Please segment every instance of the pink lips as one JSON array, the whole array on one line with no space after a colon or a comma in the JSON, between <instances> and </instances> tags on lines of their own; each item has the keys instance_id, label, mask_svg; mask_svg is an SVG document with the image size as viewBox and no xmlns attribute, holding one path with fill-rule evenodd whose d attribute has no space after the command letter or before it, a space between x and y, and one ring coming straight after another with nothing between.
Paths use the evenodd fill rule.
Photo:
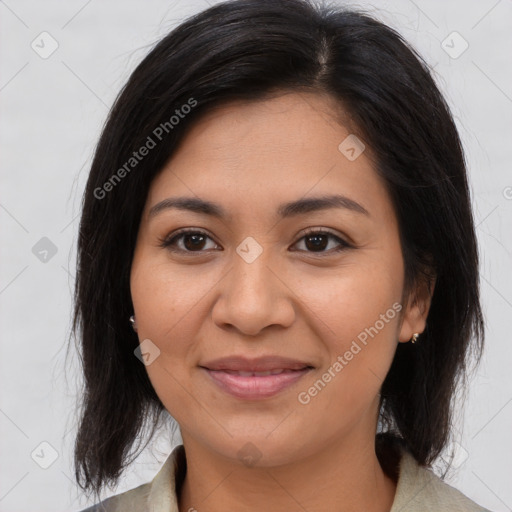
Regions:
<instances>
[{"instance_id":1,"label":"pink lips","mask_svg":"<svg viewBox=\"0 0 512 512\"><path fill-rule=\"evenodd\" d=\"M208 362L199 366L206 371L214 383L226 392L238 398L247 399L261 399L273 396L292 385L313 368L307 363L293 359L276 356L268 356L250 360L243 357L237 357L233 356Z\"/></svg>"}]
</instances>

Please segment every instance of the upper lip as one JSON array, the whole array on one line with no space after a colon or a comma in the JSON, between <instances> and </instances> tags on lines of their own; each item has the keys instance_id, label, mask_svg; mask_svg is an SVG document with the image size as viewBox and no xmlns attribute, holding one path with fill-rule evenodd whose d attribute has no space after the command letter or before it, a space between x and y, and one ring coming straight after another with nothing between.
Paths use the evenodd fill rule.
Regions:
<instances>
[{"instance_id":1,"label":"upper lip","mask_svg":"<svg viewBox=\"0 0 512 512\"><path fill-rule=\"evenodd\" d=\"M281 369L300 370L306 368L312 368L313 366L306 362L290 358L278 356L265 356L251 359L240 356L231 356L212 360L199 365L210 370L229 370L254 372L276 370Z\"/></svg>"}]
</instances>

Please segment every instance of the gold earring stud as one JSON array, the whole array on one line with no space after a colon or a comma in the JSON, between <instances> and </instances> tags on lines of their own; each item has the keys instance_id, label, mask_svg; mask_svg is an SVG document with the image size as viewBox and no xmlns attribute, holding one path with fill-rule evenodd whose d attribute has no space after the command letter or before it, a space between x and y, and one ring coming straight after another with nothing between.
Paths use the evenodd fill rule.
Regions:
<instances>
[{"instance_id":1,"label":"gold earring stud","mask_svg":"<svg viewBox=\"0 0 512 512\"><path fill-rule=\"evenodd\" d=\"M420 334L418 333L414 333L412 336L411 340L410 338L411 343L413 343L414 344L417 340Z\"/></svg>"}]
</instances>

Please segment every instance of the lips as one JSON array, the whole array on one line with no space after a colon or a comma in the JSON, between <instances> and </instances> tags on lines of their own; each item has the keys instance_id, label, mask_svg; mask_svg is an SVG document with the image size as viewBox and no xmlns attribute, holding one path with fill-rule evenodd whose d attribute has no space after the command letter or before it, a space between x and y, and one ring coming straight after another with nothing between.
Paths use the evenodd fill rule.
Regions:
<instances>
[{"instance_id":1,"label":"lips","mask_svg":"<svg viewBox=\"0 0 512 512\"><path fill-rule=\"evenodd\" d=\"M240 399L255 400L269 398L293 385L314 367L304 361L276 356L268 356L250 360L246 358L233 356L207 362L199 366L208 374L210 379L216 386L225 392Z\"/></svg>"},{"instance_id":2,"label":"lips","mask_svg":"<svg viewBox=\"0 0 512 512\"><path fill-rule=\"evenodd\" d=\"M286 370L301 370L305 368L312 368L313 366L308 362L290 358L270 355L252 359L241 356L233 356L217 359L200 364L200 366L211 370L219 370L241 372L249 372L253 373Z\"/></svg>"},{"instance_id":3,"label":"lips","mask_svg":"<svg viewBox=\"0 0 512 512\"><path fill-rule=\"evenodd\" d=\"M214 371L222 371L228 374L232 374L241 376L245 377L256 376L262 377L272 375L278 375L283 373L287 373L294 372L300 370L282 369L276 369L264 371L245 371L231 370L225 369L223 370L211 370Z\"/></svg>"}]
</instances>

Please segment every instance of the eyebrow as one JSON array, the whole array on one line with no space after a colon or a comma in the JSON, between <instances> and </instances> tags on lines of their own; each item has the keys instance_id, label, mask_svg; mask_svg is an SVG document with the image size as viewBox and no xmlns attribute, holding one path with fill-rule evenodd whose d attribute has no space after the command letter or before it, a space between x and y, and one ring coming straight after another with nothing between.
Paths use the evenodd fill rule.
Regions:
<instances>
[{"instance_id":1,"label":"eyebrow","mask_svg":"<svg viewBox=\"0 0 512 512\"><path fill-rule=\"evenodd\" d=\"M277 209L278 216L284 219L317 211L335 208L341 208L371 217L369 212L361 205L355 201L343 195L327 195L313 198L305 198L282 204ZM165 210L172 209L182 210L211 216L220 219L229 217L227 213L222 206L213 202L193 197L175 197L164 199L152 207L149 212L149 218L153 217Z\"/></svg>"}]
</instances>

